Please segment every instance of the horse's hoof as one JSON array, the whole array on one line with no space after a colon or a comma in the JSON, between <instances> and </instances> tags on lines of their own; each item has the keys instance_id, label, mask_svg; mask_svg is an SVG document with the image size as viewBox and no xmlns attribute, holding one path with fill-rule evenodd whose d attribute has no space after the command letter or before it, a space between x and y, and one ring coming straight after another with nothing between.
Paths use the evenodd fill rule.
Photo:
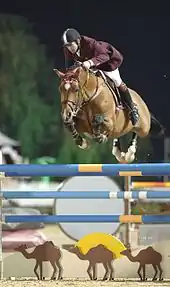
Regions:
<instances>
[{"instance_id":1,"label":"horse's hoof","mask_svg":"<svg viewBox=\"0 0 170 287\"><path fill-rule=\"evenodd\" d=\"M112 152L112 153L116 158L118 162L123 163L125 160L124 155L125 157L125 153L120 151L118 147L113 145Z\"/></svg>"},{"instance_id":2,"label":"horse's hoof","mask_svg":"<svg viewBox=\"0 0 170 287\"><path fill-rule=\"evenodd\" d=\"M135 156L126 156L125 159L126 164L127 163L131 163L135 160Z\"/></svg>"},{"instance_id":3,"label":"horse's hoof","mask_svg":"<svg viewBox=\"0 0 170 287\"><path fill-rule=\"evenodd\" d=\"M125 155L125 160L128 164L129 163L133 162L135 158L135 154L130 152L129 150Z\"/></svg>"},{"instance_id":4,"label":"horse's hoof","mask_svg":"<svg viewBox=\"0 0 170 287\"><path fill-rule=\"evenodd\" d=\"M100 144L106 143L108 139L106 135L100 135L95 137L94 136L94 141Z\"/></svg>"},{"instance_id":5,"label":"horse's hoof","mask_svg":"<svg viewBox=\"0 0 170 287\"><path fill-rule=\"evenodd\" d=\"M105 135L101 136L103 137L103 143L106 143L108 141L108 137Z\"/></svg>"},{"instance_id":6,"label":"horse's hoof","mask_svg":"<svg viewBox=\"0 0 170 287\"><path fill-rule=\"evenodd\" d=\"M163 281L163 278L159 278L159 281Z\"/></svg>"},{"instance_id":7,"label":"horse's hoof","mask_svg":"<svg viewBox=\"0 0 170 287\"><path fill-rule=\"evenodd\" d=\"M121 158L122 160L125 159L125 153L123 152L121 152Z\"/></svg>"},{"instance_id":8,"label":"horse's hoof","mask_svg":"<svg viewBox=\"0 0 170 287\"><path fill-rule=\"evenodd\" d=\"M129 163L133 162L135 158L136 151L136 147L135 143L133 143L129 146L128 150L125 155L125 160Z\"/></svg>"},{"instance_id":9,"label":"horse's hoof","mask_svg":"<svg viewBox=\"0 0 170 287\"><path fill-rule=\"evenodd\" d=\"M90 144L88 140L87 142L87 140L83 138L80 146L80 144L77 146L81 149L85 150L89 150L90 148Z\"/></svg>"},{"instance_id":10,"label":"horse's hoof","mask_svg":"<svg viewBox=\"0 0 170 287\"><path fill-rule=\"evenodd\" d=\"M109 278L110 281L114 281L114 278Z\"/></svg>"},{"instance_id":11,"label":"horse's hoof","mask_svg":"<svg viewBox=\"0 0 170 287\"><path fill-rule=\"evenodd\" d=\"M92 280L96 281L97 279L97 277Z\"/></svg>"}]
</instances>

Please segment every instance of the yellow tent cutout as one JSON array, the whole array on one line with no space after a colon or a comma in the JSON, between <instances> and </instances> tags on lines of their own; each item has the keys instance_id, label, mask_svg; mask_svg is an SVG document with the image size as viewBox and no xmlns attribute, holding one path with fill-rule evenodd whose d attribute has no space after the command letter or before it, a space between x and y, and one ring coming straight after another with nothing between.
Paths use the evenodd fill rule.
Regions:
<instances>
[{"instance_id":1,"label":"yellow tent cutout","mask_svg":"<svg viewBox=\"0 0 170 287\"><path fill-rule=\"evenodd\" d=\"M120 258L122 255L119 253L122 251L126 249L126 248L122 242L119 239L112 235L104 233L96 232L87 235L80 239L76 244L77 247L79 247L82 253L85 254L92 248L95 247L100 244L104 245L107 249L113 252L116 256L116 258Z\"/></svg>"}]
</instances>

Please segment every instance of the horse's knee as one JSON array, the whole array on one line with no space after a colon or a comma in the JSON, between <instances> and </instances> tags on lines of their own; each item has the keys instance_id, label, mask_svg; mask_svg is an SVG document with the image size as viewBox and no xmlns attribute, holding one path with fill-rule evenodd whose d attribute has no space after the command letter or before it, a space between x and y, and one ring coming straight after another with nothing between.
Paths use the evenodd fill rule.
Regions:
<instances>
[{"instance_id":1,"label":"horse's knee","mask_svg":"<svg viewBox=\"0 0 170 287\"><path fill-rule=\"evenodd\" d=\"M109 118L105 118L104 123L103 122L105 129L105 130L109 131L108 132L112 130L113 128L113 120Z\"/></svg>"},{"instance_id":2,"label":"horse's knee","mask_svg":"<svg viewBox=\"0 0 170 287\"><path fill-rule=\"evenodd\" d=\"M96 114L93 118L92 120L92 124L93 128L97 128L101 127L104 123L104 116L100 114Z\"/></svg>"}]
</instances>

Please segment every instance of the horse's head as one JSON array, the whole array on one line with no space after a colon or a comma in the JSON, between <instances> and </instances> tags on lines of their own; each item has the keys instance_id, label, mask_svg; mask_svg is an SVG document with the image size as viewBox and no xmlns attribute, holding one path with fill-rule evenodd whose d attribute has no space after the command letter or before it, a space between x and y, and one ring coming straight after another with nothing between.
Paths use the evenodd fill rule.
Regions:
<instances>
[{"instance_id":1,"label":"horse's head","mask_svg":"<svg viewBox=\"0 0 170 287\"><path fill-rule=\"evenodd\" d=\"M54 68L54 72L60 77L61 83L59 89L61 96L61 104L62 108L61 112L62 118L65 124L68 124L72 122L74 117L76 116L78 112L82 107L85 102L89 99L91 93L91 88L93 89L94 84L89 86L90 82L89 80L90 78L90 72L82 67L79 67L64 73Z\"/></svg>"}]
</instances>

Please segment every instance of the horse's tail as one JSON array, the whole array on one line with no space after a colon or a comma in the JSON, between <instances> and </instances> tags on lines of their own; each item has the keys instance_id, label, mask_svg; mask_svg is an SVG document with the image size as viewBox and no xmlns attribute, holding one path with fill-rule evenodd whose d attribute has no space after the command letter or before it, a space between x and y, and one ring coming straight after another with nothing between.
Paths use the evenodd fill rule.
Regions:
<instances>
[{"instance_id":1,"label":"horse's tail","mask_svg":"<svg viewBox=\"0 0 170 287\"><path fill-rule=\"evenodd\" d=\"M152 113L150 113L151 117L151 136L161 137L165 137L165 130L166 130L164 126L160 123ZM154 127L155 126L159 129L157 130L156 128L156 131Z\"/></svg>"}]
</instances>

